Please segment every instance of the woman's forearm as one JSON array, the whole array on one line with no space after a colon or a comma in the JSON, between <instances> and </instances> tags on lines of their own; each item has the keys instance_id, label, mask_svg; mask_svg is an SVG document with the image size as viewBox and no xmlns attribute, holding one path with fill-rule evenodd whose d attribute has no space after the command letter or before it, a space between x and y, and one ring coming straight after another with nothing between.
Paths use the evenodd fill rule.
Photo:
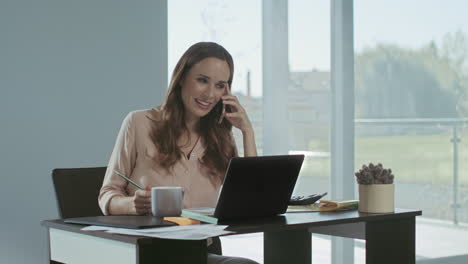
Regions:
<instances>
[{"instance_id":1,"label":"woman's forearm","mask_svg":"<svg viewBox=\"0 0 468 264\"><path fill-rule=\"evenodd\" d=\"M135 212L130 212L130 206L132 198L133 197L121 196L116 196L112 197L109 203L109 206L108 211L110 215L122 215L135 214Z\"/></svg>"},{"instance_id":2,"label":"woman's forearm","mask_svg":"<svg viewBox=\"0 0 468 264\"><path fill-rule=\"evenodd\" d=\"M244 157L248 157L257 156L257 151L256 147L254 131L253 129L248 129L250 130L242 131L243 139L244 153Z\"/></svg>"}]
</instances>

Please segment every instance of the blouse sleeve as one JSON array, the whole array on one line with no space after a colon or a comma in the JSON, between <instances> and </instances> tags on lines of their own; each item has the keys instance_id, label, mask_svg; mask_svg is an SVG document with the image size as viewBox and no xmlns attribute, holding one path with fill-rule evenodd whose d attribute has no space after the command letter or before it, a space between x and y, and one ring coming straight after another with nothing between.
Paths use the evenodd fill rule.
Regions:
<instances>
[{"instance_id":1,"label":"blouse sleeve","mask_svg":"<svg viewBox=\"0 0 468 264\"><path fill-rule=\"evenodd\" d=\"M126 187L128 183L123 179L115 174L114 169L128 177L130 177L135 166L136 158L136 151L135 128L134 113L132 112L127 115L123 122L120 130L107 168L102 187L101 187L98 199L99 205L104 215L109 215L109 204L111 199L115 196L127 196Z\"/></svg>"}]
</instances>

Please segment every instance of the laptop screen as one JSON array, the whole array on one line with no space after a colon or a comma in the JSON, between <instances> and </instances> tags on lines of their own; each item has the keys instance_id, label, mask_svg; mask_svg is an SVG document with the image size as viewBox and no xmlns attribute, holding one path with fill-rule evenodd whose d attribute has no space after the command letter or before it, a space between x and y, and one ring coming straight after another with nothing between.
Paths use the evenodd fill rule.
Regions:
<instances>
[{"instance_id":1,"label":"laptop screen","mask_svg":"<svg viewBox=\"0 0 468 264\"><path fill-rule=\"evenodd\" d=\"M225 177L223 185L215 211L214 215L220 221L266 217L272 216L285 213L302 165L304 155L284 155L280 156L267 156L235 158L231 159Z\"/></svg>"}]
</instances>

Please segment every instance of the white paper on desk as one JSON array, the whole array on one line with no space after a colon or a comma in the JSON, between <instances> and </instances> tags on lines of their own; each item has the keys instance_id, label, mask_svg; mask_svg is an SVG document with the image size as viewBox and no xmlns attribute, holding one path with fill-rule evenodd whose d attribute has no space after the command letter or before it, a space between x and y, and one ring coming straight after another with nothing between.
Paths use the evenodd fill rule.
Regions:
<instances>
[{"instance_id":1,"label":"white paper on desk","mask_svg":"<svg viewBox=\"0 0 468 264\"><path fill-rule=\"evenodd\" d=\"M179 231L183 231L186 229L188 230L200 228L199 225L179 226L157 227L153 228L137 229L129 229L113 227L105 226L99 226L93 225L91 226L84 227L80 230L85 231L104 231L123 232L127 232L132 233L132 231L135 231L139 233L151 233L166 232ZM208 225L212 226L212 223ZM223 226L223 230L225 227L227 226Z\"/></svg>"},{"instance_id":2,"label":"white paper on desk","mask_svg":"<svg viewBox=\"0 0 468 264\"><path fill-rule=\"evenodd\" d=\"M232 231L223 230L228 226L224 225L205 224L203 225L194 225L180 226L164 227L144 229L131 229L113 228L106 231L106 232L110 233L128 235L145 236L152 237L169 239L192 240L197 240L206 239L210 237L214 237L226 234L232 233Z\"/></svg>"},{"instance_id":3,"label":"white paper on desk","mask_svg":"<svg viewBox=\"0 0 468 264\"><path fill-rule=\"evenodd\" d=\"M99 226L93 225L91 226L84 227L80 230L85 231L106 231L114 228L110 227L104 226Z\"/></svg>"},{"instance_id":4,"label":"white paper on desk","mask_svg":"<svg viewBox=\"0 0 468 264\"><path fill-rule=\"evenodd\" d=\"M168 232L172 232L176 231L178 232L188 230L186 231L197 230L208 230L212 229L217 230L223 230L228 226L226 225L207 224L204 224L200 225L194 225L176 226L160 227L141 229L132 229L138 232L145 233L153 233Z\"/></svg>"}]
</instances>

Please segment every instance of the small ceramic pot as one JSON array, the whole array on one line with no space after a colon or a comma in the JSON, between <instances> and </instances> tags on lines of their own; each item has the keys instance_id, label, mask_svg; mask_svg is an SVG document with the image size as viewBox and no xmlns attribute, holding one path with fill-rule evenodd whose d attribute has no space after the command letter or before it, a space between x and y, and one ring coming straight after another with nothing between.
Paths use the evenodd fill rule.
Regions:
<instances>
[{"instance_id":1,"label":"small ceramic pot","mask_svg":"<svg viewBox=\"0 0 468 264\"><path fill-rule=\"evenodd\" d=\"M370 213L387 213L394 212L394 198L395 188L394 184L371 184L367 185L363 184L359 184L359 212Z\"/></svg>"}]
</instances>

